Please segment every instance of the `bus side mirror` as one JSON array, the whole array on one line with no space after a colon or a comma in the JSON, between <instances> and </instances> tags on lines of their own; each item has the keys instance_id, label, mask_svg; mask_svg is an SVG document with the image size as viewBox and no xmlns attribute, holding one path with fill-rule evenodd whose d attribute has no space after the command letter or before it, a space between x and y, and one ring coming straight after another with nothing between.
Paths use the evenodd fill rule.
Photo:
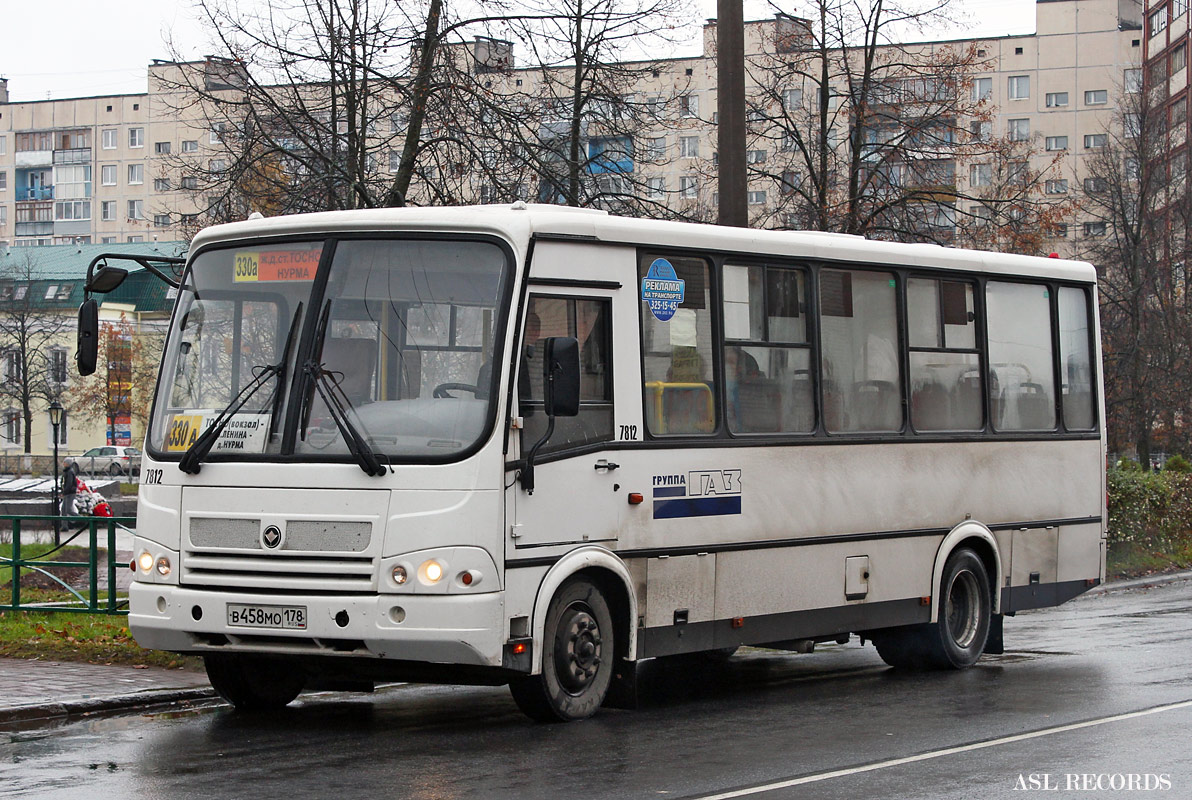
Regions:
<instances>
[{"instance_id":1,"label":"bus side mirror","mask_svg":"<svg viewBox=\"0 0 1192 800\"><path fill-rule=\"evenodd\" d=\"M94 299L88 298L80 305L78 317L76 360L78 371L81 376L87 376L95 373L98 351L98 306Z\"/></svg>"},{"instance_id":2,"label":"bus side mirror","mask_svg":"<svg viewBox=\"0 0 1192 800\"><path fill-rule=\"evenodd\" d=\"M577 339L573 337L548 337L544 343L544 411L547 416L577 416L579 412L580 389L579 350Z\"/></svg>"}]
</instances>

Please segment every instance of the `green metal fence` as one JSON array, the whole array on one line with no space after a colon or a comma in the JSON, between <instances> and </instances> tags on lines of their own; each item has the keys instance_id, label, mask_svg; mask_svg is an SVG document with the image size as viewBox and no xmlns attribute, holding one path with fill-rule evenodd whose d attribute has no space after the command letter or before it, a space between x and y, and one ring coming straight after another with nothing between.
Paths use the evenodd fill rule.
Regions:
<instances>
[{"instance_id":1,"label":"green metal fence","mask_svg":"<svg viewBox=\"0 0 1192 800\"><path fill-rule=\"evenodd\" d=\"M9 572L10 602L0 604L0 611L12 610L53 611L115 615L127 615L127 600L117 597L116 586L117 569L128 570L128 564L116 562L116 536L118 528L130 531L136 517L67 517L0 515L0 532L11 526L11 557L0 556L0 583L5 579L5 570ZM43 574L61 586L65 593L75 599L27 604L22 604L20 575L27 571ZM53 528L56 522L62 530L61 543L49 552L30 558L22 557L22 532L28 533L31 526ZM89 561L61 561L52 559L54 553L85 535L89 553ZM85 595L53 574L52 568L75 568L86 567L88 579ZM98 578L101 570L105 570L108 588L105 599L99 597ZM105 536L106 551L101 555L98 547L101 530Z\"/></svg>"}]
</instances>

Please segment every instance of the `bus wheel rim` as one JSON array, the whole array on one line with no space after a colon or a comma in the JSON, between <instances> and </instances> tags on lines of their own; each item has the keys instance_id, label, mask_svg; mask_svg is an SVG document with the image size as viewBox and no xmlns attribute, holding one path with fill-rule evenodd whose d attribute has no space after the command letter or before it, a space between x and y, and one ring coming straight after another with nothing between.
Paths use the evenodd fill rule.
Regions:
<instances>
[{"instance_id":1,"label":"bus wheel rim","mask_svg":"<svg viewBox=\"0 0 1192 800\"><path fill-rule=\"evenodd\" d=\"M595 616L586 604L576 603L568 607L560 617L559 634L556 638L554 656L556 672L561 686L568 693L574 695L582 694L595 679L600 664L601 642L600 630Z\"/></svg>"},{"instance_id":2,"label":"bus wheel rim","mask_svg":"<svg viewBox=\"0 0 1192 800\"><path fill-rule=\"evenodd\" d=\"M946 608L946 623L949 634L956 645L963 649L969 648L975 640L980 618L980 597L977 578L970 570L964 570L955 575L949 587Z\"/></svg>"}]
</instances>

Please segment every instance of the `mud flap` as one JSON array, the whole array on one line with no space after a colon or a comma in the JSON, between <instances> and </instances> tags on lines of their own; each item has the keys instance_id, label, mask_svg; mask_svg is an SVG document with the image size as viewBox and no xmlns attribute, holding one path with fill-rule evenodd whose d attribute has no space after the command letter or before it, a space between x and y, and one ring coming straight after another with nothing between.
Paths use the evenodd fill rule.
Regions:
<instances>
[{"instance_id":1,"label":"mud flap","mask_svg":"<svg viewBox=\"0 0 1192 800\"><path fill-rule=\"evenodd\" d=\"M1004 653L1003 624L1003 615L999 614L995 614L991 616L988 636L983 652L986 654L992 654L999 655Z\"/></svg>"},{"instance_id":2,"label":"mud flap","mask_svg":"<svg viewBox=\"0 0 1192 800\"><path fill-rule=\"evenodd\" d=\"M637 675L638 662L618 657L608 691L602 706L612 708L633 710L638 708L638 698Z\"/></svg>"}]
</instances>

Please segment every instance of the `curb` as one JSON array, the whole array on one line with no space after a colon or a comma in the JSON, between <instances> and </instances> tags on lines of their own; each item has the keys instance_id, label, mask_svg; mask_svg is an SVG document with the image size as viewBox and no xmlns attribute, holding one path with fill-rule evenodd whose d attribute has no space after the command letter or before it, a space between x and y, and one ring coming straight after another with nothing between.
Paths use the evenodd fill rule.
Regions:
<instances>
[{"instance_id":1,"label":"curb","mask_svg":"<svg viewBox=\"0 0 1192 800\"><path fill-rule=\"evenodd\" d=\"M148 691L108 698L100 698L22 706L0 709L0 726L25 722L43 722L49 720L85 716L93 714L115 712L131 708L139 708L172 703L213 699L218 696L212 688L185 689Z\"/></svg>"},{"instance_id":2,"label":"curb","mask_svg":"<svg viewBox=\"0 0 1192 800\"><path fill-rule=\"evenodd\" d=\"M1192 570L1190 570L1131 579L1100 585L1091 589L1084 593L1087 596L1097 595L1110 592L1127 590L1139 588L1148 588L1192 579Z\"/></svg>"}]
</instances>

